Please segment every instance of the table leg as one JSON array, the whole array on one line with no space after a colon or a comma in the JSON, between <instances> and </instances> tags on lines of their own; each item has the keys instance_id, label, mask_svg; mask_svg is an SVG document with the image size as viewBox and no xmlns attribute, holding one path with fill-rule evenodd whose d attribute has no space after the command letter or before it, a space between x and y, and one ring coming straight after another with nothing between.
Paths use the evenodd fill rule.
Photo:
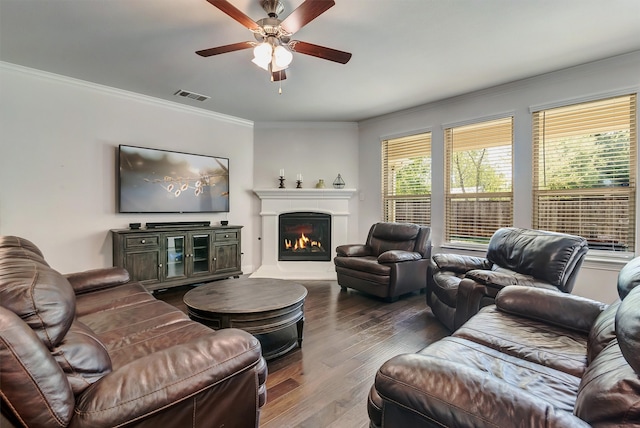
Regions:
<instances>
[{"instance_id":1,"label":"table leg","mask_svg":"<svg viewBox=\"0 0 640 428\"><path fill-rule=\"evenodd\" d=\"M298 339L298 345L300 349L302 347L303 335L304 319L304 315L296 324Z\"/></svg>"}]
</instances>

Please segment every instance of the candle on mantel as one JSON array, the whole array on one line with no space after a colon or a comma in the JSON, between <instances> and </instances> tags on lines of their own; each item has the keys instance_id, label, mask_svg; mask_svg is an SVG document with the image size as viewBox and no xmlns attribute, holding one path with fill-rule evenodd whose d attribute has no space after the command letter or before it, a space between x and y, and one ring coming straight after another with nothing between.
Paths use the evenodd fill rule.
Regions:
<instances>
[{"instance_id":1,"label":"candle on mantel","mask_svg":"<svg viewBox=\"0 0 640 428\"><path fill-rule=\"evenodd\" d=\"M284 173L285 173L284 169L280 169L280 173L279 171L280 177L284 177Z\"/></svg>"},{"instance_id":2,"label":"candle on mantel","mask_svg":"<svg viewBox=\"0 0 640 428\"><path fill-rule=\"evenodd\" d=\"M297 180L301 182L303 181L303 177L301 173L298 173L297 176Z\"/></svg>"}]
</instances>

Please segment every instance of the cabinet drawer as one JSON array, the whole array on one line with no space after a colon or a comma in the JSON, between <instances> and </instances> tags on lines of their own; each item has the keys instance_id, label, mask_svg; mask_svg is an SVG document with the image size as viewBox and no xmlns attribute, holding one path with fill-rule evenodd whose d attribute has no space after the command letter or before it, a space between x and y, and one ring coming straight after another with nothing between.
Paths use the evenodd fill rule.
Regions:
<instances>
[{"instance_id":1,"label":"cabinet drawer","mask_svg":"<svg viewBox=\"0 0 640 428\"><path fill-rule=\"evenodd\" d=\"M225 241L233 241L238 239L238 230L233 230L235 231L216 232L215 236L215 240L216 242Z\"/></svg>"},{"instance_id":2,"label":"cabinet drawer","mask_svg":"<svg viewBox=\"0 0 640 428\"><path fill-rule=\"evenodd\" d=\"M140 235L138 236L127 236L125 239L125 248L144 248L155 247L159 246L160 240L159 235Z\"/></svg>"}]
</instances>

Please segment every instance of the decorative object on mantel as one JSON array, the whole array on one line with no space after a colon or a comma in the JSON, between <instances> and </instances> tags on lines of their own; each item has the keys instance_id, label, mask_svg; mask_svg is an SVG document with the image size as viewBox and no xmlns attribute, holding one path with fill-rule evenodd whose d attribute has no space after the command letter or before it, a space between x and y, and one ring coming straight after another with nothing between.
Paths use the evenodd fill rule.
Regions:
<instances>
[{"instance_id":1,"label":"decorative object on mantel","mask_svg":"<svg viewBox=\"0 0 640 428\"><path fill-rule=\"evenodd\" d=\"M300 189L301 188L302 188L303 177L301 173L298 173L297 176L296 184L296 188Z\"/></svg>"},{"instance_id":2,"label":"decorative object on mantel","mask_svg":"<svg viewBox=\"0 0 640 428\"><path fill-rule=\"evenodd\" d=\"M341 189L345 187L345 183L340 173L339 173L333 183L333 187L337 189Z\"/></svg>"},{"instance_id":3,"label":"decorative object on mantel","mask_svg":"<svg viewBox=\"0 0 640 428\"><path fill-rule=\"evenodd\" d=\"M319 179L319 180L315 187L319 189L325 188L325 186L324 179Z\"/></svg>"},{"instance_id":4,"label":"decorative object on mantel","mask_svg":"<svg viewBox=\"0 0 640 428\"><path fill-rule=\"evenodd\" d=\"M284 183L285 179L284 174L284 169L280 169L279 175L279 179L280 183L279 184L279 188L284 189L285 187Z\"/></svg>"}]
</instances>

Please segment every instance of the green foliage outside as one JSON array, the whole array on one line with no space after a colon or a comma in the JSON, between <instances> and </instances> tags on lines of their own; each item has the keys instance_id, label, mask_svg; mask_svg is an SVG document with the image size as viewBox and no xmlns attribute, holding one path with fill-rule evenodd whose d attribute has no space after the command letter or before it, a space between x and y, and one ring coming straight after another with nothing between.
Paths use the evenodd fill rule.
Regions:
<instances>
[{"instance_id":1,"label":"green foliage outside","mask_svg":"<svg viewBox=\"0 0 640 428\"><path fill-rule=\"evenodd\" d=\"M452 154L451 177L451 189L458 189L462 193L499 192L511 189L511 185L510 178L500 172L501 165L497 164L495 158L493 162L489 160L489 151L486 149L459 151Z\"/></svg>"},{"instance_id":2,"label":"green foliage outside","mask_svg":"<svg viewBox=\"0 0 640 428\"><path fill-rule=\"evenodd\" d=\"M630 166L629 161L630 139L629 132L620 131L616 132L590 135L558 141L553 155L541 159L545 166L546 175L540 175L540 187L551 190L593 188L615 186L628 186L630 178Z\"/></svg>"},{"instance_id":3,"label":"green foliage outside","mask_svg":"<svg viewBox=\"0 0 640 428\"><path fill-rule=\"evenodd\" d=\"M395 170L395 195L410 195L431 194L431 166L429 158L419 157L410 159L398 165Z\"/></svg>"}]
</instances>

